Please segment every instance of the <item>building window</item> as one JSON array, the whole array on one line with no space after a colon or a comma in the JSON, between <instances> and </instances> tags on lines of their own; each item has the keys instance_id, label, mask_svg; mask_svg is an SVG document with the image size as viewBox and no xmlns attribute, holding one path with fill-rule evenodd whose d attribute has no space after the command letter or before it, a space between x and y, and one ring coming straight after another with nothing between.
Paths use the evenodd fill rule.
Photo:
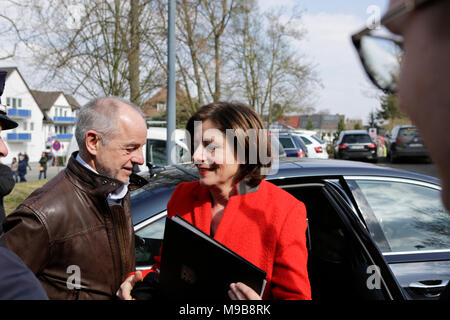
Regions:
<instances>
[{"instance_id":1,"label":"building window","mask_svg":"<svg viewBox=\"0 0 450 320\"><path fill-rule=\"evenodd\" d=\"M12 98L12 107L14 108L18 107L16 105L16 98Z\"/></svg>"},{"instance_id":2,"label":"building window","mask_svg":"<svg viewBox=\"0 0 450 320\"><path fill-rule=\"evenodd\" d=\"M17 99L18 103L18 106L19 108L22 107L22 99L20 98Z\"/></svg>"},{"instance_id":3,"label":"building window","mask_svg":"<svg viewBox=\"0 0 450 320\"><path fill-rule=\"evenodd\" d=\"M162 111L166 109L166 105L163 103L158 103L157 106L157 111Z\"/></svg>"},{"instance_id":4,"label":"building window","mask_svg":"<svg viewBox=\"0 0 450 320\"><path fill-rule=\"evenodd\" d=\"M30 131L34 131L34 124L32 121L30 124Z\"/></svg>"},{"instance_id":5,"label":"building window","mask_svg":"<svg viewBox=\"0 0 450 320\"><path fill-rule=\"evenodd\" d=\"M23 130L26 131L27 131L27 122L24 122L23 125Z\"/></svg>"},{"instance_id":6,"label":"building window","mask_svg":"<svg viewBox=\"0 0 450 320\"><path fill-rule=\"evenodd\" d=\"M7 107L8 106L12 105L11 104L11 98L7 97L6 100Z\"/></svg>"}]
</instances>

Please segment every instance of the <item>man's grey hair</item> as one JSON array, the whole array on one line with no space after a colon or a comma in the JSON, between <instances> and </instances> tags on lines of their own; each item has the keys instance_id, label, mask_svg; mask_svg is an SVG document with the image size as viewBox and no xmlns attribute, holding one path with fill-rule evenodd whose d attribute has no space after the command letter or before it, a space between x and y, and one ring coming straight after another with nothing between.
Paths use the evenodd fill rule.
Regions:
<instances>
[{"instance_id":1,"label":"man's grey hair","mask_svg":"<svg viewBox=\"0 0 450 320\"><path fill-rule=\"evenodd\" d=\"M144 118L144 114L140 108L127 100L111 96L94 99L90 101L80 109L76 123L75 136L81 153L86 151L85 141L86 131L93 130L97 131L101 139L103 145L107 145L109 141L113 138L116 127L116 123L119 118L119 113L118 111L120 104L126 104L134 109Z\"/></svg>"}]
</instances>

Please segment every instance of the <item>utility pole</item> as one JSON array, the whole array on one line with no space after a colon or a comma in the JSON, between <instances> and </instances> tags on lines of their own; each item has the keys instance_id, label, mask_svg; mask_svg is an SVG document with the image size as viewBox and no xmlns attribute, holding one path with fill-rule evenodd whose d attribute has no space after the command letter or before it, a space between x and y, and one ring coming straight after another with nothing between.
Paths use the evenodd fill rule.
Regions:
<instances>
[{"instance_id":1,"label":"utility pole","mask_svg":"<svg viewBox=\"0 0 450 320\"><path fill-rule=\"evenodd\" d=\"M176 51L175 30L176 8L176 0L169 0L168 5L168 70L167 93L167 130L166 147L167 155L166 153L167 164L171 165L176 163L175 131L176 127L176 88L175 67Z\"/></svg>"}]
</instances>

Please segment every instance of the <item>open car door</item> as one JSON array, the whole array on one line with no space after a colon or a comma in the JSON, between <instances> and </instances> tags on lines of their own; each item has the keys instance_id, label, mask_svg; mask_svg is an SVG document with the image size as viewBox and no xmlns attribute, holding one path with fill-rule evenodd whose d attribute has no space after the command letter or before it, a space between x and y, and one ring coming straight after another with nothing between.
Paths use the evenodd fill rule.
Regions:
<instances>
[{"instance_id":1,"label":"open car door","mask_svg":"<svg viewBox=\"0 0 450 320\"><path fill-rule=\"evenodd\" d=\"M366 281L361 281L358 286L363 299L401 300L405 300L406 298L401 288L379 249L371 237L364 223L359 217L346 199L346 195L340 186L330 181L324 181L323 194L340 218L351 242L350 247L353 252L350 263L356 273L356 277ZM365 284L366 288L360 288Z\"/></svg>"}]
</instances>

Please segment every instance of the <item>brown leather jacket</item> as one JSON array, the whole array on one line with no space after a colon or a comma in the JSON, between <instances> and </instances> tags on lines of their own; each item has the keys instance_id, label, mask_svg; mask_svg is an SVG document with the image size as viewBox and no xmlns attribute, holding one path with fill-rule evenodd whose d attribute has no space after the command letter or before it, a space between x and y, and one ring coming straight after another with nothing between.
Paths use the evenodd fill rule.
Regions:
<instances>
[{"instance_id":1,"label":"brown leather jacket","mask_svg":"<svg viewBox=\"0 0 450 320\"><path fill-rule=\"evenodd\" d=\"M4 244L17 254L36 275L47 293L50 299L108 299L115 298L115 294L127 274L135 270L135 258L134 235L130 206L130 195L128 191L122 205L108 206L107 195L122 185L120 181L96 174L84 167L75 159L75 153L69 161L67 168L41 188L36 190L5 220L4 227L5 233L0 239ZM147 181L139 176L133 174L130 178L129 191L142 186Z\"/></svg>"}]
</instances>

